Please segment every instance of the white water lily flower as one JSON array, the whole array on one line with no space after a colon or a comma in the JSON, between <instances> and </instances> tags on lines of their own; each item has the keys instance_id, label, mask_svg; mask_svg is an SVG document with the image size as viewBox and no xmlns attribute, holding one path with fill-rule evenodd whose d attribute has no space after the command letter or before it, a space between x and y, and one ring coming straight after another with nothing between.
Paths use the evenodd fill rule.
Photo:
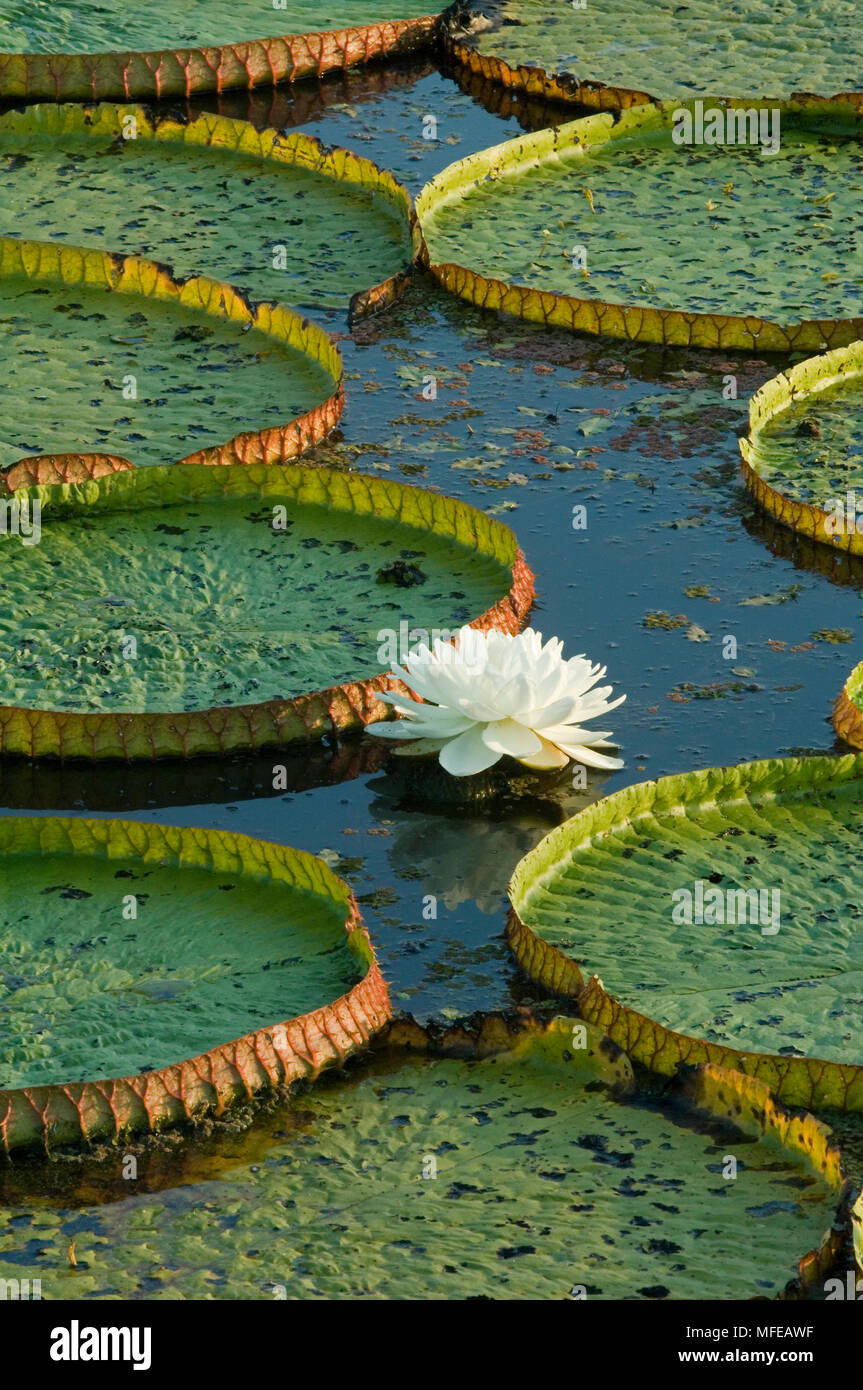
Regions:
<instances>
[{"instance_id":1,"label":"white water lily flower","mask_svg":"<svg viewBox=\"0 0 863 1390\"><path fill-rule=\"evenodd\" d=\"M516 636L464 627L456 635L457 647L437 638L430 647L421 644L406 657L404 667L394 666L391 674L428 704L393 693L380 696L404 718L368 729L380 737L422 740L415 751L439 753L440 766L457 777L483 772L506 754L533 769L563 768L570 759L600 769L618 769L624 761L596 750L612 747L607 733L585 728L585 722L605 715L625 700L625 694L610 702L611 686L596 687L607 671L580 655L564 660L562 642L554 637L543 644L542 634L530 628Z\"/></svg>"}]
</instances>

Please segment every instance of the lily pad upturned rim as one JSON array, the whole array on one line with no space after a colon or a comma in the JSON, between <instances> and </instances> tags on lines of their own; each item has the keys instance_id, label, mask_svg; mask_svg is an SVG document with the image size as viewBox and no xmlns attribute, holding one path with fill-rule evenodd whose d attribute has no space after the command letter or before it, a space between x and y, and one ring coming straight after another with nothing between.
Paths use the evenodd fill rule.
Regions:
<instances>
[{"instance_id":1,"label":"lily pad upturned rim","mask_svg":"<svg viewBox=\"0 0 863 1390\"><path fill-rule=\"evenodd\" d=\"M863 708L858 702L860 689L863 684L863 660L851 672L835 702L832 715L833 725L838 735L853 748L863 749Z\"/></svg>"},{"instance_id":2,"label":"lily pad upturned rim","mask_svg":"<svg viewBox=\"0 0 863 1390\"><path fill-rule=\"evenodd\" d=\"M293 1019L268 1026L216 1046L195 1057L136 1076L0 1090L0 1152L43 1151L114 1141L128 1135L152 1132L215 1115L301 1081L311 1080L364 1046L391 1016L388 990L350 888L313 854L238 833L119 820L58 817L0 817L0 851L16 853L68 851L105 857L140 857L142 862L163 862L166 857L180 865L233 867L279 882L291 883L344 905L346 945L364 969L363 978L340 998Z\"/></svg>"},{"instance_id":3,"label":"lily pad upturned rim","mask_svg":"<svg viewBox=\"0 0 863 1390\"><path fill-rule=\"evenodd\" d=\"M499 86L540 100L580 106L595 112L618 112L637 105L660 104L663 99L636 88L606 84L602 81L564 71L554 72L539 64L519 64L514 67L498 54L482 54L462 37L465 15L464 0L455 0L440 16L442 49L453 62L475 76ZM826 103L856 104L863 110L863 91L851 90L828 95L804 93L794 94L791 99L804 98ZM736 101L742 104L755 104L739 94L726 94L722 96L705 96L704 101L713 104ZM783 105L781 100L770 101L771 106Z\"/></svg>"},{"instance_id":4,"label":"lily pad upturned rim","mask_svg":"<svg viewBox=\"0 0 863 1390\"><path fill-rule=\"evenodd\" d=\"M628 786L587 807L555 829L519 862L509 882L510 907L506 936L517 961L530 979L557 995L575 999L582 1017L602 1027L635 1061L660 1074L671 1075L681 1062L729 1067L764 1082L787 1105L863 1112L863 1065L742 1050L682 1034L618 1001L595 974L586 980L575 960L546 941L521 918L525 892L554 862L580 844L643 813L668 812L685 805L688 814L700 804L709 806L726 792L726 799L765 795L791 788L801 794L863 780L863 753L837 757L779 758L677 774Z\"/></svg>"},{"instance_id":5,"label":"lily pad upturned rim","mask_svg":"<svg viewBox=\"0 0 863 1390\"><path fill-rule=\"evenodd\" d=\"M830 1127L807 1111L793 1110L775 1096L766 1082L734 1068L703 1060L690 1064L679 1059L672 1072L671 1098L695 1113L732 1123L745 1134L767 1138L804 1158L838 1196L836 1218L817 1246L799 1259L797 1274L775 1298L797 1299L820 1287L844 1251L846 1233L853 1231L855 1251L863 1252L863 1196L844 1175L840 1150L831 1140ZM397 1051L476 1060L506 1054L525 1063L532 1058L565 1059L572 1056L572 1038L577 1019L558 1016L550 1019L535 1015L528 1007L513 1013L477 1014L448 1026L418 1023L411 1015L397 1015L373 1038L372 1053ZM631 1055L606 1031L602 1020L586 1020L587 1059L605 1083L622 1093L639 1093L642 1088L631 1064Z\"/></svg>"},{"instance_id":6,"label":"lily pad upturned rim","mask_svg":"<svg viewBox=\"0 0 863 1390\"><path fill-rule=\"evenodd\" d=\"M265 303L251 305L242 293L227 284L202 275L176 279L168 266L134 254L123 255L56 242L46 242L4 236L0 238L0 278L24 278L35 284L103 291L156 300L250 327L317 363L331 379L335 388L325 400L294 420L269 428L242 432L223 444L204 448L177 461L185 465L203 464L212 465L272 463L293 459L320 441L337 425L344 403L342 358L334 342L322 328L283 304ZM41 455L30 461L54 458L58 455Z\"/></svg>"},{"instance_id":7,"label":"lily pad upturned rim","mask_svg":"<svg viewBox=\"0 0 863 1390\"><path fill-rule=\"evenodd\" d=\"M766 426L793 403L847 381L863 378L863 321L857 341L808 358L767 380L750 399L748 436L740 436L741 472L746 486L761 506L781 523L802 535L836 549L863 555L863 536L852 527L835 534L826 528L830 514L816 505L791 498L761 477L760 435Z\"/></svg>"},{"instance_id":8,"label":"lily pad upturned rim","mask_svg":"<svg viewBox=\"0 0 863 1390\"><path fill-rule=\"evenodd\" d=\"M430 47L437 37L437 14L405 20L394 20L340 29L269 37L213 46L142 51L97 52L88 54L0 53L0 96L5 102L74 101L186 98L196 94L272 86L284 81L292 82L378 61L408 56Z\"/></svg>"},{"instance_id":9,"label":"lily pad upturned rim","mask_svg":"<svg viewBox=\"0 0 863 1390\"><path fill-rule=\"evenodd\" d=\"M617 339L673 346L787 352L845 346L863 337L863 317L804 321L786 326L757 316L657 308L604 302L484 276L479 271L453 262L436 263L428 246L429 270L446 290L482 308L502 312L550 327ZM456 200L474 185L555 161L564 152L636 135L642 130L671 129L675 111L694 109L695 100L634 105L616 115L605 112L511 139L452 163L426 184L414 203L422 227L427 214L442 203ZM716 103L730 109L777 109L803 127L843 116L863 133L863 99L858 107L806 97L783 103L738 100Z\"/></svg>"},{"instance_id":10,"label":"lily pad upturned rim","mask_svg":"<svg viewBox=\"0 0 863 1390\"><path fill-rule=\"evenodd\" d=\"M217 496L284 499L393 520L424 529L497 560L511 571L509 591L469 625L479 629L518 633L534 600L534 579L510 527L457 499L411 485L362 474L301 465L227 465L222 467L159 465L138 469L121 467L85 481L23 487L15 495L40 499L43 518L52 507L130 511L144 505L159 506ZM274 748L358 729L393 716L390 705L377 698L384 689L408 693L387 672L289 699L172 713L63 712L0 705L0 756L135 760Z\"/></svg>"},{"instance_id":11,"label":"lily pad upturned rim","mask_svg":"<svg viewBox=\"0 0 863 1390\"><path fill-rule=\"evenodd\" d=\"M303 131L283 132L271 127L260 129L248 121L206 112L189 119L176 110L163 115L145 106L102 102L94 104L41 104L0 113L0 137L17 134L58 140L68 136L115 139L122 136L123 122L133 116L136 128L135 140L229 151L280 164L291 165L322 177L381 196L394 208L410 236L411 260L378 285L356 293L350 302L349 323L378 311L395 301L408 285L413 267L424 259L424 242L409 191L394 175L367 158L341 146L329 146Z\"/></svg>"},{"instance_id":12,"label":"lily pad upturned rim","mask_svg":"<svg viewBox=\"0 0 863 1390\"><path fill-rule=\"evenodd\" d=\"M566 72L554 73L537 64L511 65L500 55L480 53L464 35L465 19L470 17L470 11L463 0L455 0L440 16L440 41L443 52L451 62L474 77L512 91L543 101L579 106L594 112L618 112L634 105L656 104L659 99L639 89L613 86Z\"/></svg>"}]
</instances>

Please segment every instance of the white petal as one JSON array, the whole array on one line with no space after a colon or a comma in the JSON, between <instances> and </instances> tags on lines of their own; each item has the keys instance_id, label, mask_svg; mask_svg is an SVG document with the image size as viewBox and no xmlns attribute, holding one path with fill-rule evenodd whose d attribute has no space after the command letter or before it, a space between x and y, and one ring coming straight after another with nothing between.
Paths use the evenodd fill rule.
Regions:
<instances>
[{"instance_id":1,"label":"white petal","mask_svg":"<svg viewBox=\"0 0 863 1390\"><path fill-rule=\"evenodd\" d=\"M425 671L421 667L412 672L397 665L393 665L391 672L392 677L404 685L408 690L428 700L438 702L438 697L436 684L433 679L427 679Z\"/></svg>"},{"instance_id":2,"label":"white petal","mask_svg":"<svg viewBox=\"0 0 863 1390\"><path fill-rule=\"evenodd\" d=\"M392 750L395 755L403 757L421 757L439 753L446 740L426 738L406 743Z\"/></svg>"},{"instance_id":3,"label":"white petal","mask_svg":"<svg viewBox=\"0 0 863 1390\"><path fill-rule=\"evenodd\" d=\"M457 702L458 709L473 720L480 723L494 722L498 717L498 713L491 704L463 696Z\"/></svg>"},{"instance_id":4,"label":"white petal","mask_svg":"<svg viewBox=\"0 0 863 1390\"><path fill-rule=\"evenodd\" d=\"M544 770L564 767L569 760L566 754L552 743L543 739L540 751L536 755L519 758L519 761L525 766L540 770Z\"/></svg>"},{"instance_id":5,"label":"white petal","mask_svg":"<svg viewBox=\"0 0 863 1390\"><path fill-rule=\"evenodd\" d=\"M404 740L418 737L416 726L412 721L404 720L394 720L366 726L368 733L376 737L394 738Z\"/></svg>"},{"instance_id":6,"label":"white petal","mask_svg":"<svg viewBox=\"0 0 863 1390\"><path fill-rule=\"evenodd\" d=\"M436 703L447 706L455 706L472 688L473 681L471 672L458 662L457 653L446 663L436 664L422 673L423 684L434 690L430 698Z\"/></svg>"},{"instance_id":7,"label":"white petal","mask_svg":"<svg viewBox=\"0 0 863 1390\"><path fill-rule=\"evenodd\" d=\"M468 776L485 770L499 761L501 755L487 747L483 740L480 726L474 726L464 733L447 743L441 751L439 757L440 765L454 776Z\"/></svg>"},{"instance_id":8,"label":"white petal","mask_svg":"<svg viewBox=\"0 0 863 1390\"><path fill-rule=\"evenodd\" d=\"M412 736L439 738L445 740L455 738L475 725L475 721L466 720L456 724L445 723L434 720L427 721L413 721L405 727L410 729Z\"/></svg>"},{"instance_id":9,"label":"white petal","mask_svg":"<svg viewBox=\"0 0 863 1390\"><path fill-rule=\"evenodd\" d=\"M574 745L558 744L557 746L573 760L591 767L608 770L616 770L625 766L622 758L612 758L584 745Z\"/></svg>"},{"instance_id":10,"label":"white petal","mask_svg":"<svg viewBox=\"0 0 863 1390\"><path fill-rule=\"evenodd\" d=\"M541 736L561 746L572 744L598 745L609 736L611 731L601 731L570 724L560 724L540 727L536 730Z\"/></svg>"},{"instance_id":11,"label":"white petal","mask_svg":"<svg viewBox=\"0 0 863 1390\"><path fill-rule=\"evenodd\" d=\"M530 704L532 695L531 684L526 673L520 672L500 687L494 696L494 705L498 715L501 719L518 717Z\"/></svg>"},{"instance_id":12,"label":"white petal","mask_svg":"<svg viewBox=\"0 0 863 1390\"><path fill-rule=\"evenodd\" d=\"M525 723L530 727L538 730L544 728L548 725L554 725L567 722L575 702L571 698L566 696L540 708L518 711L519 722Z\"/></svg>"},{"instance_id":13,"label":"white petal","mask_svg":"<svg viewBox=\"0 0 863 1390\"><path fill-rule=\"evenodd\" d=\"M401 728L400 738L427 738L438 739L445 742L459 736L468 729L476 726L472 723L468 723L463 727L443 727L433 722L407 721L398 721L394 727Z\"/></svg>"},{"instance_id":14,"label":"white petal","mask_svg":"<svg viewBox=\"0 0 863 1390\"><path fill-rule=\"evenodd\" d=\"M441 735L456 734L467 728L472 721L459 710L433 704L401 701L398 697L379 697L388 703L401 714L415 723L432 724L441 729Z\"/></svg>"},{"instance_id":15,"label":"white petal","mask_svg":"<svg viewBox=\"0 0 863 1390\"><path fill-rule=\"evenodd\" d=\"M542 748L542 741L533 730L511 719L502 719L485 725L482 732L483 741L491 749L501 754L507 754L516 758L535 755Z\"/></svg>"},{"instance_id":16,"label":"white petal","mask_svg":"<svg viewBox=\"0 0 863 1390\"><path fill-rule=\"evenodd\" d=\"M391 705L401 713L413 717L415 712L420 713L429 709L437 709L436 705L411 700L406 696L393 692L381 692L378 697L383 702Z\"/></svg>"}]
</instances>

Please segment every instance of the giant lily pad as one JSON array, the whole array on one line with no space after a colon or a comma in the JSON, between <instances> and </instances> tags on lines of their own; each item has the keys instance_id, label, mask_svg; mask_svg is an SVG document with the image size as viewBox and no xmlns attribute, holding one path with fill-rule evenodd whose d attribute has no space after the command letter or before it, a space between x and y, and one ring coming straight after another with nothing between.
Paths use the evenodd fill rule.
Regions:
<instances>
[{"instance_id":1,"label":"giant lily pad","mask_svg":"<svg viewBox=\"0 0 863 1390\"><path fill-rule=\"evenodd\" d=\"M5 891L2 914L3 970L0 980L0 1147L4 1151L61 1146L159 1129L249 1100L263 1091L313 1077L342 1060L381 1027L389 1015L388 995L347 885L311 855L226 832L168 828L135 822L50 818L0 818L0 853Z\"/></svg>"},{"instance_id":2,"label":"giant lily pad","mask_svg":"<svg viewBox=\"0 0 863 1390\"><path fill-rule=\"evenodd\" d=\"M518 866L511 881L509 938L516 957L531 976L555 992L576 997L585 1016L598 1023L637 1060L660 1072L670 1073L681 1060L734 1066L767 1082L786 1103L863 1110L863 1034L859 1025L863 988L863 931L860 926L860 835L863 830L863 756L840 758L781 759L683 774L625 788L583 811L545 838Z\"/></svg>"},{"instance_id":3,"label":"giant lily pad","mask_svg":"<svg viewBox=\"0 0 863 1390\"><path fill-rule=\"evenodd\" d=\"M202 276L178 281L162 266L141 257L0 237L0 316L4 330L0 352L4 403L0 417L0 463L7 466L28 455L79 452L130 453L134 461L166 463L178 456L183 463L277 462L297 456L332 430L342 410L341 357L325 332L281 304L250 307L242 295L227 285ZM234 434L240 421L248 421L247 429Z\"/></svg>"},{"instance_id":4,"label":"giant lily pad","mask_svg":"<svg viewBox=\"0 0 863 1390\"><path fill-rule=\"evenodd\" d=\"M135 9L113 0L78 8L65 3L35 6L24 0L5 5L0 28L0 74L0 97L6 100L80 100L151 97L186 97L192 93L252 87L323 74L377 59L404 55L429 45L435 31L435 18L426 14L420 0L405 0L394 8L385 0L342 0L338 6L323 8L309 0L289 0L264 8L251 0L186 0L180 11L171 0L157 0Z\"/></svg>"},{"instance_id":5,"label":"giant lily pad","mask_svg":"<svg viewBox=\"0 0 863 1390\"><path fill-rule=\"evenodd\" d=\"M863 259L847 249L854 240L863 170L858 119L848 106L843 116L803 105L782 112L781 142L775 155L758 145L675 144L675 109L637 106L619 116L596 115L510 141L451 164L426 186L416 203L434 274L444 286L472 303L550 325L619 338L707 347L815 350L851 342L863 334L860 304ZM698 119L694 102L677 108ZM770 109L760 106L769 128Z\"/></svg>"},{"instance_id":6,"label":"giant lily pad","mask_svg":"<svg viewBox=\"0 0 863 1390\"><path fill-rule=\"evenodd\" d=\"M859 92L863 47L857 0L823 0L816 6L803 6L796 0L689 0L683 4L647 6L643 0L581 0L550 7L546 0L460 0L443 16L450 53L477 75L529 94L608 111L652 100L702 95L787 99L795 92Z\"/></svg>"},{"instance_id":7,"label":"giant lily pad","mask_svg":"<svg viewBox=\"0 0 863 1390\"><path fill-rule=\"evenodd\" d=\"M819 1123L782 1112L763 1085L719 1069L701 1068L675 1106L660 1108L620 1095L632 1076L628 1061L594 1030L563 1019L509 1039L504 1026L488 1019L477 1038L457 1029L429 1056L382 1053L332 1084L320 1083L279 1120L280 1137L215 1179L205 1168L196 1182L194 1152L174 1173L188 1185L75 1214L78 1269L66 1275L58 1255L66 1230L39 1228L38 1256L26 1253L36 1212L19 1208L0 1236L0 1274L37 1276L44 1261L46 1297L133 1296L143 1290L169 1298L470 1298L513 1299L628 1298L765 1297L819 1282L837 1254L842 1232L831 1229L842 1184L837 1152ZM395 1024L392 1038L413 1037L417 1030ZM736 1160L736 1177L729 1179L728 1156Z\"/></svg>"},{"instance_id":8,"label":"giant lily pad","mask_svg":"<svg viewBox=\"0 0 863 1390\"><path fill-rule=\"evenodd\" d=\"M377 694L391 683L385 671L416 629L454 631L465 621L516 632L533 600L532 579L509 528L460 502L400 484L322 468L238 466L165 467L109 472L94 480L18 490L15 499L41 503L41 541L35 546L9 533L3 555L4 611L0 619L0 751L35 756L147 758L274 746L368 724L392 714Z\"/></svg>"},{"instance_id":9,"label":"giant lily pad","mask_svg":"<svg viewBox=\"0 0 863 1390\"><path fill-rule=\"evenodd\" d=\"M327 148L303 133L284 134L208 113L186 122L176 116L154 117L140 107L41 106L0 115L0 199L2 230L16 236L46 237L123 253L145 251L181 275L205 273L248 291L254 299L283 300L303 308L342 308L356 295L376 303L393 295L421 244L409 194L395 179L368 160L338 148Z\"/></svg>"},{"instance_id":10,"label":"giant lily pad","mask_svg":"<svg viewBox=\"0 0 863 1390\"><path fill-rule=\"evenodd\" d=\"M744 481L760 504L783 524L808 537L844 551L863 554L863 447L859 430L863 419L863 344L859 342L806 360L768 380L750 400L748 438L740 438Z\"/></svg>"}]
</instances>

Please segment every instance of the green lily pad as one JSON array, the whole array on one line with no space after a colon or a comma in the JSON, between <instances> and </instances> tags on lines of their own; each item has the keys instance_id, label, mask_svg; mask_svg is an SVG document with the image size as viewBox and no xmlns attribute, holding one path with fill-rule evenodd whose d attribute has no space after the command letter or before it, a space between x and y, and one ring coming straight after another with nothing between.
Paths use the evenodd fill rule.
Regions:
<instances>
[{"instance_id":1,"label":"green lily pad","mask_svg":"<svg viewBox=\"0 0 863 1390\"><path fill-rule=\"evenodd\" d=\"M825 0L816 6L802 6L795 0L693 0L681 5L651 5L646 12L643 0L587 0L550 7L545 0L500 0L493 4L459 5L455 54L482 75L529 92L579 102L602 110L627 105L650 94L659 99L694 96L708 92L716 96L786 98L799 91L829 93L859 90L863 43L856 0ZM463 34L473 23L477 31L467 39Z\"/></svg>"},{"instance_id":2,"label":"green lily pad","mask_svg":"<svg viewBox=\"0 0 863 1390\"><path fill-rule=\"evenodd\" d=\"M510 940L518 959L531 976L557 991L578 996L582 1009L638 1060L667 1073L682 1059L731 1065L763 1079L788 1103L863 1109L863 1051L859 1023L863 991L863 930L860 923L860 835L863 830L863 757L783 759L683 774L629 787L588 808L554 831L520 862L511 881Z\"/></svg>"},{"instance_id":3,"label":"green lily pad","mask_svg":"<svg viewBox=\"0 0 863 1390\"><path fill-rule=\"evenodd\" d=\"M767 381L750 400L748 437L740 439L743 477L754 496L779 521L796 531L841 551L863 553L863 451L860 440L860 422L863 415L863 346L858 342L803 361Z\"/></svg>"},{"instance_id":4,"label":"green lily pad","mask_svg":"<svg viewBox=\"0 0 863 1390\"><path fill-rule=\"evenodd\" d=\"M0 721L2 751L87 756L147 757L268 746L316 736L391 716L376 694L388 684L385 672L416 629L454 631L466 621L516 628L533 597L511 530L464 504L402 485L320 468L239 466L161 467L112 473L90 482L21 490L15 498L41 501L41 540L34 546L10 534L4 540L4 610L0 620ZM423 582L405 590L380 578L394 562L420 564Z\"/></svg>"},{"instance_id":5,"label":"green lily pad","mask_svg":"<svg viewBox=\"0 0 863 1390\"><path fill-rule=\"evenodd\" d=\"M8 466L27 455L105 450L130 456L140 465L163 464L205 448L215 448L244 426L245 430L276 429L285 419L300 417L315 409L333 389L333 381L317 363L258 331L244 332L242 325L218 320L209 325L196 310L110 295L98 289L43 288L12 278L0 281L0 380L3 388L0 409L0 465ZM123 394L134 377L135 399Z\"/></svg>"},{"instance_id":6,"label":"green lily pad","mask_svg":"<svg viewBox=\"0 0 863 1390\"><path fill-rule=\"evenodd\" d=\"M619 116L597 115L507 142L451 165L428 184L416 203L434 273L447 288L478 304L549 324L617 337L708 346L817 349L859 338L863 260L846 252L856 224L858 195L863 183L863 156L854 120L806 111L784 113L777 153L758 145L675 144L675 113L671 107L638 106Z\"/></svg>"},{"instance_id":7,"label":"green lily pad","mask_svg":"<svg viewBox=\"0 0 863 1390\"><path fill-rule=\"evenodd\" d=\"M173 117L153 118L140 107L34 106L0 115L0 230L14 236L43 237L124 253L141 251L171 266L175 274L208 274L249 292L254 299L285 301L302 308L346 308L352 296L410 268L412 211L406 191L371 162L342 150L325 148L306 135L259 131L246 122L205 114L188 123Z\"/></svg>"},{"instance_id":8,"label":"green lily pad","mask_svg":"<svg viewBox=\"0 0 863 1390\"><path fill-rule=\"evenodd\" d=\"M197 462L282 461L323 438L338 420L342 404L340 356L324 331L282 306L263 305L254 310L228 285L202 277L176 282L165 268L142 258L0 236L0 379L4 387L0 420L0 465L8 466L25 456L86 452L127 453L142 463L166 463L175 458Z\"/></svg>"},{"instance_id":9,"label":"green lily pad","mask_svg":"<svg viewBox=\"0 0 863 1390\"><path fill-rule=\"evenodd\" d=\"M302 1014L347 991L354 979L349 956L341 951L344 928L336 902L304 895L226 871L220 874L161 861L142 864L127 857L105 858L8 852L12 826L4 819L3 973L0 982L0 1089L132 1074L152 1070L285 1017ZM136 912L136 921L124 921L124 913Z\"/></svg>"},{"instance_id":10,"label":"green lily pad","mask_svg":"<svg viewBox=\"0 0 863 1390\"><path fill-rule=\"evenodd\" d=\"M766 1089L731 1072L700 1078L690 1099L666 1110L614 1096L607 1084L626 1080L628 1067L590 1028L558 1019L544 1036L525 1038L511 1051L477 1060L380 1054L336 1084L320 1084L277 1126L283 1133L262 1152L260 1140L222 1176L195 1179L193 1154L185 1187L77 1212L76 1269L67 1273L60 1255L67 1213L54 1228L39 1225L38 1257L20 1257L39 1215L26 1207L0 1234L0 1275L45 1272L42 1297L131 1296L142 1290L167 1298L504 1299L731 1298L778 1295L798 1273L820 1274L838 1241L824 1232L834 1219L840 1179L836 1151L827 1149L825 1131L809 1117L793 1126L773 1107ZM572 1033L580 1027L585 1047L571 1051ZM742 1129L727 1125L734 1106Z\"/></svg>"},{"instance_id":11,"label":"green lily pad","mask_svg":"<svg viewBox=\"0 0 863 1390\"><path fill-rule=\"evenodd\" d=\"M257 87L326 73L383 58L407 55L432 44L436 22L419 0L406 0L394 10L387 0L344 0L339 6L322 8L308 0L281 0L265 7L252 0L187 0L180 11L167 0L159 0L137 9L109 0L96 6L75 7L67 3L34 5L18 1L5 5L0 24L0 83L0 95L7 100L91 100L95 98L186 97L197 92Z\"/></svg>"},{"instance_id":12,"label":"green lily pad","mask_svg":"<svg viewBox=\"0 0 863 1390\"><path fill-rule=\"evenodd\" d=\"M373 1029L364 1011L371 1008L379 1026L387 1017L386 994L347 887L313 856L233 834L104 820L0 817L0 857L6 890L0 920L3 965L0 973L0 1146L5 1150L60 1145L152 1128L205 1113L339 1062Z\"/></svg>"},{"instance_id":13,"label":"green lily pad","mask_svg":"<svg viewBox=\"0 0 863 1390\"><path fill-rule=\"evenodd\" d=\"M828 499L841 498L844 503L848 488L863 488L863 440L860 435L863 416L863 380L862 376L821 393L816 398L796 397L762 432L760 442L761 475L789 497L824 507Z\"/></svg>"}]
</instances>

